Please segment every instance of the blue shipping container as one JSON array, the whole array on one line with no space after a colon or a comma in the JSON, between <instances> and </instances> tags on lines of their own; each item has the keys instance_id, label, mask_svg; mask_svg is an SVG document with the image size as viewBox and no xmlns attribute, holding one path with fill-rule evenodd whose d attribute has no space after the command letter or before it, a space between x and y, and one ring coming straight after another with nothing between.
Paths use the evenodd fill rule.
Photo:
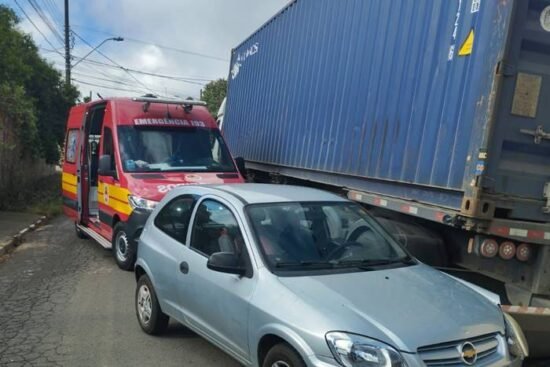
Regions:
<instances>
[{"instance_id":1,"label":"blue shipping container","mask_svg":"<svg viewBox=\"0 0 550 367\"><path fill-rule=\"evenodd\" d=\"M295 0L234 50L232 56L224 134L234 154L245 158L250 166L268 171L281 172L297 177L382 195L420 202L456 211L467 217L508 219L548 222L550 207L545 194L545 184L550 181L550 139L550 89L550 0Z\"/></svg>"}]
</instances>

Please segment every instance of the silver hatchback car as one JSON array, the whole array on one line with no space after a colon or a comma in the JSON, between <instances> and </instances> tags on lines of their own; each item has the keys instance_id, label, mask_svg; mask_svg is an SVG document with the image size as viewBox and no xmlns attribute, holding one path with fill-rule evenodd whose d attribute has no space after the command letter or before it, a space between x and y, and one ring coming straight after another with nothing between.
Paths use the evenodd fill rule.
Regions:
<instances>
[{"instance_id":1,"label":"silver hatchback car","mask_svg":"<svg viewBox=\"0 0 550 367\"><path fill-rule=\"evenodd\" d=\"M136 268L137 285L135 303L139 324L148 334L159 334L167 326L170 316L218 346L244 365L270 367L334 366L355 367L476 366L520 366L527 351L524 337L514 320L503 314L496 299L482 290L431 268L414 259L359 205L327 192L307 188L277 185L241 184L243 185L186 187L176 188L165 197L149 218L140 239Z\"/></svg>"}]
</instances>

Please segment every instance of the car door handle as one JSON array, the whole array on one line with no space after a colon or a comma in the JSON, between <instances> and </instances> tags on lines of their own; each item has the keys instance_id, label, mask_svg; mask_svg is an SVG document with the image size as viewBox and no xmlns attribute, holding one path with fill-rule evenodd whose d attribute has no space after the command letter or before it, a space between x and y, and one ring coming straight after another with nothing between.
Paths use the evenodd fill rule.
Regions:
<instances>
[{"instance_id":1,"label":"car door handle","mask_svg":"<svg viewBox=\"0 0 550 367\"><path fill-rule=\"evenodd\" d=\"M189 266L187 262L181 262L179 267L181 272L184 274L187 274L189 271Z\"/></svg>"}]
</instances>

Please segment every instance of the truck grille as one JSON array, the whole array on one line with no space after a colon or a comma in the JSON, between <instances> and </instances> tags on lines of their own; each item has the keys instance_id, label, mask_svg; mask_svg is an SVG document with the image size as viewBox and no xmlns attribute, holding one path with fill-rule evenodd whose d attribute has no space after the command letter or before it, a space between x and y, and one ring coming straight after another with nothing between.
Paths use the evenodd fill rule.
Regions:
<instances>
[{"instance_id":1,"label":"truck grille","mask_svg":"<svg viewBox=\"0 0 550 367\"><path fill-rule=\"evenodd\" d=\"M464 343L470 342L474 347L477 353L477 358L474 366L487 366L501 358L498 353L499 342L500 339L496 333L465 340L438 344L429 346L421 347L418 350L419 355L424 362L429 367L458 367L467 366L461 358L461 349Z\"/></svg>"}]
</instances>

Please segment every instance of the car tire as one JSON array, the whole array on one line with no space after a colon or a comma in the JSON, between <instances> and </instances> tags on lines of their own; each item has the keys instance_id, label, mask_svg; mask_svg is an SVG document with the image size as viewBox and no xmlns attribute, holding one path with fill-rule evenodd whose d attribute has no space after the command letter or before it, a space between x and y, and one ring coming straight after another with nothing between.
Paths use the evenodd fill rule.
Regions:
<instances>
[{"instance_id":1,"label":"car tire","mask_svg":"<svg viewBox=\"0 0 550 367\"><path fill-rule=\"evenodd\" d=\"M112 252L114 257L117 264L120 269L129 271L133 269L135 263L137 250L136 242L130 239L127 233L125 223L120 222L115 225L113 230L112 245Z\"/></svg>"},{"instance_id":2,"label":"car tire","mask_svg":"<svg viewBox=\"0 0 550 367\"><path fill-rule=\"evenodd\" d=\"M262 367L307 367L300 355L292 348L288 345L284 343L280 343L272 347L268 352L262 364Z\"/></svg>"},{"instance_id":3,"label":"car tire","mask_svg":"<svg viewBox=\"0 0 550 367\"><path fill-rule=\"evenodd\" d=\"M75 232L77 237L81 239L88 239L89 237L78 227L76 221L75 223Z\"/></svg>"},{"instance_id":4,"label":"car tire","mask_svg":"<svg viewBox=\"0 0 550 367\"><path fill-rule=\"evenodd\" d=\"M169 316L163 313L161 309L154 289L150 280L147 275L142 275L137 283L135 298L136 315L141 328L146 333L152 335L158 335L165 331L169 322Z\"/></svg>"}]
</instances>

